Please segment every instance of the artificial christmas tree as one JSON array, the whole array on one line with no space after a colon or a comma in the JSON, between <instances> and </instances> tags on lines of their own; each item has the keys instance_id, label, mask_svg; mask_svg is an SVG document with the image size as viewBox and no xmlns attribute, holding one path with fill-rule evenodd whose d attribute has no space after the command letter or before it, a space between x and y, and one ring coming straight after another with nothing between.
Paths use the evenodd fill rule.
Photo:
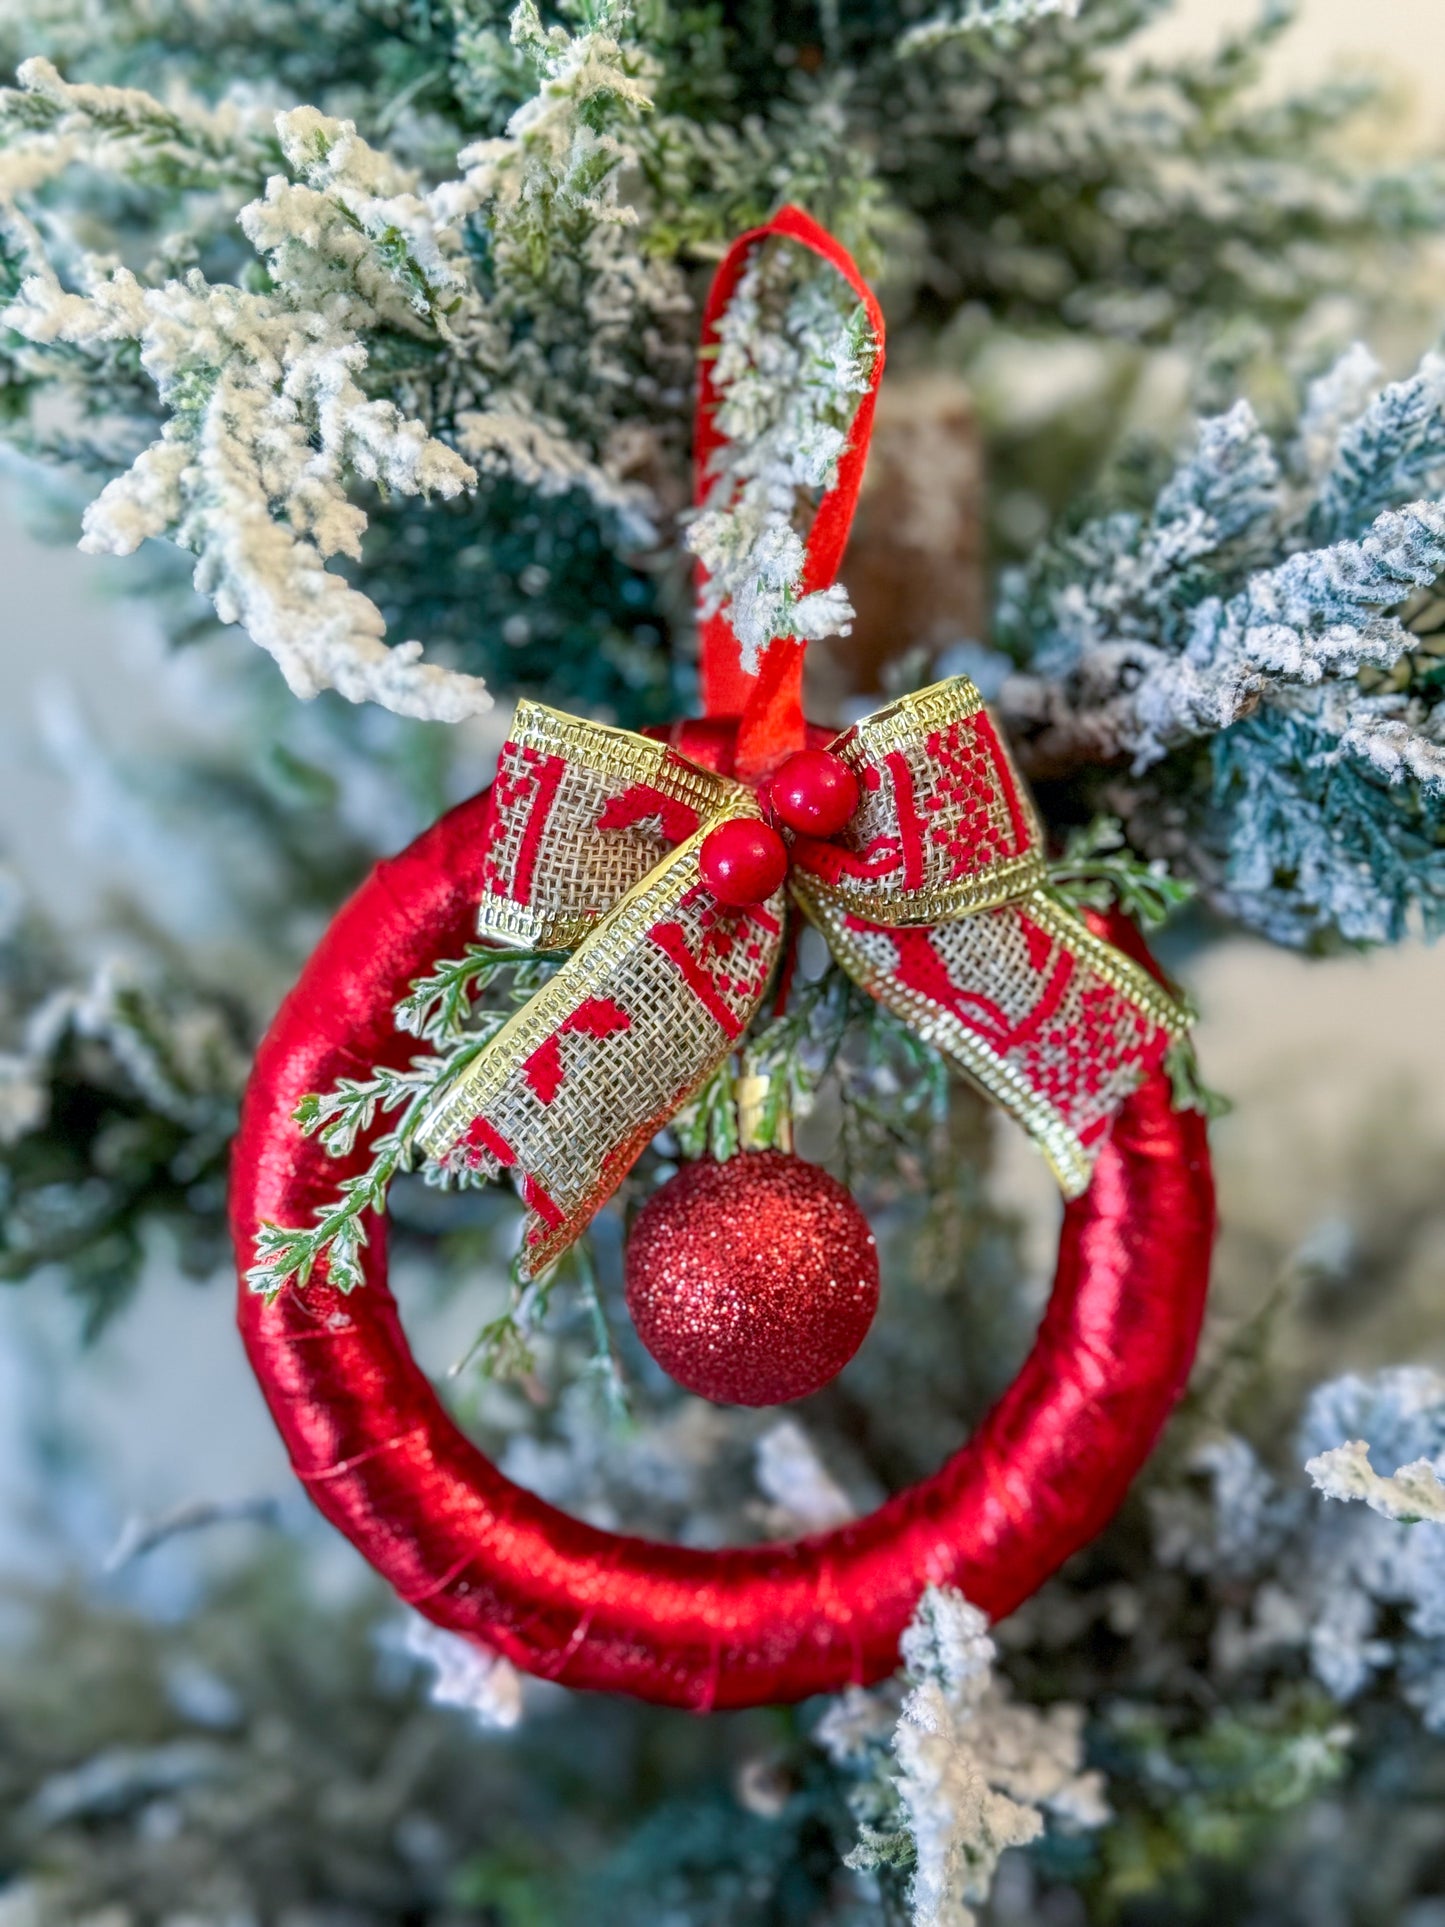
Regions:
<instances>
[{"instance_id":1,"label":"artificial christmas tree","mask_svg":"<svg viewBox=\"0 0 1445 1927\"><path fill-rule=\"evenodd\" d=\"M908 692L972 677L1038 792L1059 927L1178 917L1169 962L1178 973L1224 918L1300 947L1379 944L1438 917L1441 779L1435 677L1445 393L1434 357L1392 384L1337 336L1342 293L1359 318L1441 220L1438 171L1357 166L1342 135L1359 89L1276 104L1250 91L1279 10L1205 62L1138 68L1119 56L1157 8L1130 0L997 5L496 10L488 5L0 7L0 52L19 72L0 102L0 422L94 551L148 550L136 580L228 720L172 779L190 845L228 879L236 934L226 963L156 938L141 983L93 982L18 905L4 924L3 1237L8 1274L69 1282L102 1328L175 1226L195 1267L215 1269L237 1097L275 1002L351 886L484 779L457 724L521 694L611 730L662 729L754 672L798 698L784 637L813 638L816 751ZM1440 1643L1432 1597L1445 1395L1426 1365L1289 1392L1256 1324L1213 1351L1133 1510L1019 1614L984 1632L1054 1561L1035 1546L991 1594L999 1543L1027 1541L1029 1504L999 1475L945 1536L978 1552L964 1588L923 1593L895 1683L700 1727L623 1702L522 1696L519 1728L470 1738L376 1663L364 1626L398 1611L370 1592L336 1639L309 1551L264 1558L163 1625L44 1600L30 1641L58 1683L14 1669L4 1857L20 1919L471 1921L965 1920L988 1899L1009 1918L1319 1918L1303 1868L1320 1863L1341 1919L1393 1920L1434 1878L1411 1813L1439 1781ZM1017 1230L988 1192L988 1119L935 1046L804 935L785 1006L748 1012L746 1035L612 1186L617 1203L557 1263L516 1266L520 1221L502 1188L422 1189L403 1169L442 1070L460 1081L564 971L557 932L501 955L468 941L477 900L460 861L432 877L453 921L368 1004L374 1054L324 996L292 1030L297 1082L266 1127L316 1184L258 1259L296 1319L321 1260L368 1343L398 1334L374 1274L376 1204L432 1286L483 1306L451 1408L510 1485L595 1533L676 1541L682 1565L834 1532L937 1472L964 1434L988 1462L1038 1307L1017 1290ZM622 1229L693 1160L807 1159L846 1184L875 1227L884 1295L866 1343L797 1415L708 1407L667 1384L627 1319ZM1163 1040L1121 1121L1098 1139L1109 1183L1069 1209L1061 1273L1079 1287L1052 1472L1082 1542L1121 1496L1077 1448L1087 1426L1124 1428L1151 1277L1174 1322L1136 1383L1175 1385L1192 1343L1208 1218L1198 1194L1168 1202L1183 1272L1123 1218L1130 1170L1167 1186L1206 1103L1189 1060ZM791 201L855 249L889 309L891 366L926 404L890 460L925 482L945 445L943 538L921 535L886 469L862 527L855 657L847 560L810 575L806 525L856 449L879 337L866 302L781 240L736 260L700 369L693 348L718 259ZM415 1623L410 1641L447 1698L500 1725L520 1704L507 1663ZM1061 410L996 391L1001 365L1037 368L1063 343L1089 373ZM777 801L778 840L839 837L816 779ZM1152 371L1184 362L1200 426L1143 411ZM283 1391L315 1368L299 1326L260 1325ZM385 962L386 881L364 890L357 967ZM1103 1249L1134 1265L1138 1296L1096 1297ZM569 1030L537 1078L604 1036ZM768 773L745 735L734 762L745 784ZM978 633L984 547L994 568L988 634ZM1326 1285L1293 1316L1329 1329ZM699 382L718 438L689 427ZM688 547L706 575L696 624Z\"/></svg>"}]
</instances>

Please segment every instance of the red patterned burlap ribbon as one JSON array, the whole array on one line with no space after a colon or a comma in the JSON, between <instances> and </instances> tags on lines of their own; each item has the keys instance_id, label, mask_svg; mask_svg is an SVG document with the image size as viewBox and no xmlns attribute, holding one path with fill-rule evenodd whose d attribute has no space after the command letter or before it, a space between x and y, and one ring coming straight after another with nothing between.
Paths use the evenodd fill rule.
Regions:
<instances>
[{"instance_id":1,"label":"red patterned burlap ribbon","mask_svg":"<svg viewBox=\"0 0 1445 1927\"><path fill-rule=\"evenodd\" d=\"M1025 788L974 686L960 677L899 700L843 734L830 746L859 779L861 803L843 833L828 842L792 837L788 884L767 902L739 910L719 904L700 879L699 847L721 821L765 813L752 787L690 760L670 745L523 703L504 749L486 820L479 935L491 943L571 950L570 958L441 1096L418 1134L429 1156L445 1166L513 1176L530 1208L524 1240L525 1267L534 1272L565 1250L618 1185L644 1147L740 1044L778 964L790 905L820 928L841 968L1028 1128L1070 1198L1087 1188L1094 1154L1117 1108L1185 1029L1183 1014L1147 972L1099 937L1048 891L1039 825Z\"/></svg>"}]
</instances>

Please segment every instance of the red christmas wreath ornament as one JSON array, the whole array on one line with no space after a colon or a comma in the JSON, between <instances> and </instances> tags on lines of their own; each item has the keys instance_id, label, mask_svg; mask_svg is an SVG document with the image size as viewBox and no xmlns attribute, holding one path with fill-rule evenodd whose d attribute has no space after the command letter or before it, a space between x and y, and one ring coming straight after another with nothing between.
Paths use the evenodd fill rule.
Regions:
<instances>
[{"instance_id":1,"label":"red christmas wreath ornament","mask_svg":"<svg viewBox=\"0 0 1445 1927\"><path fill-rule=\"evenodd\" d=\"M1075 917L1047 893L1038 821L975 691L961 680L905 699L831 742L802 723L800 643L776 642L751 678L721 613L704 626L704 718L656 743L523 704L492 789L459 806L368 878L331 924L259 1050L233 1155L231 1217L244 1282L266 1225L304 1225L368 1159L365 1141L339 1163L292 1121L302 1097L412 1056L391 1015L413 981L474 937L566 947L572 956L445 1094L423 1128L432 1155L514 1177L529 1208L525 1250L534 1270L568 1246L663 1123L742 1036L778 962L786 904L818 925L843 968L932 1042L1030 1128L1068 1194L1054 1289L1029 1359L970 1440L938 1471L859 1520L801 1541L711 1551L656 1543L587 1526L510 1483L458 1429L412 1357L388 1287L384 1221L369 1217L359 1288L343 1295L318 1268L269 1299L242 1285L238 1315L249 1356L298 1474L319 1507L410 1605L539 1676L699 1710L794 1700L887 1675L922 1588L953 1583L993 1618L1007 1614L1112 1516L1185 1382L1203 1313L1214 1203L1203 1119L1174 1107L1162 1056L1182 1024L1136 931L1120 915ZM847 254L794 209L741 240L720 269L704 322L708 339L758 239L780 233L829 259L865 302L879 346L873 381L809 541L806 589L834 581L858 488L881 359L882 318ZM736 822L771 861L715 894L701 865L709 836ZM697 436L700 475L718 441L705 359ZM741 1389L791 1397L759 1370Z\"/></svg>"}]
</instances>

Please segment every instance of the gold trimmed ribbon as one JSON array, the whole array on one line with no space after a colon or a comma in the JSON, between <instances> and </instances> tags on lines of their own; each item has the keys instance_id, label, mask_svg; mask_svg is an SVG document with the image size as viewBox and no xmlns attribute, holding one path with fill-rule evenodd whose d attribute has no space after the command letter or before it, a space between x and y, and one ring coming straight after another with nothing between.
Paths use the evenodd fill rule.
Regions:
<instances>
[{"instance_id":1,"label":"gold trimmed ribbon","mask_svg":"<svg viewBox=\"0 0 1445 1927\"><path fill-rule=\"evenodd\" d=\"M782 951L787 898L821 930L839 966L1029 1129L1069 1198L1087 1188L1095 1154L1118 1107L1187 1027L1181 1010L1149 973L1097 935L1048 892L1041 828L1025 787L973 684L959 677L906 697L870 716L829 745L858 777L861 803L844 832L827 842L792 837L789 881L769 902L737 910L718 903L700 879L699 849L720 822L765 814L750 786L699 766L667 744L522 702L501 757L485 825L478 936L497 945L571 950L568 960L438 1098L421 1124L418 1142L443 1167L512 1175L528 1208L523 1269L534 1274L572 1244L654 1136L738 1046L761 1004Z\"/></svg>"}]
</instances>

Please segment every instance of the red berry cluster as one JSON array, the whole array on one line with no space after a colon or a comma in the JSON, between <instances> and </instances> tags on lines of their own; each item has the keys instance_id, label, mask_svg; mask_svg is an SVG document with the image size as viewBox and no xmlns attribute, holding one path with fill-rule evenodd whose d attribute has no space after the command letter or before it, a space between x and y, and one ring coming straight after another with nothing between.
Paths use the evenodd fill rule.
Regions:
<instances>
[{"instance_id":1,"label":"red berry cluster","mask_svg":"<svg viewBox=\"0 0 1445 1927\"><path fill-rule=\"evenodd\" d=\"M823 840L839 833L851 819L860 802L857 778L841 758L823 749L804 749L789 756L769 782L763 795L771 814L791 831ZM717 826L704 841L698 858L702 881L721 903L740 908L766 901L782 885L790 865L787 844L772 823L739 817Z\"/></svg>"}]
</instances>

